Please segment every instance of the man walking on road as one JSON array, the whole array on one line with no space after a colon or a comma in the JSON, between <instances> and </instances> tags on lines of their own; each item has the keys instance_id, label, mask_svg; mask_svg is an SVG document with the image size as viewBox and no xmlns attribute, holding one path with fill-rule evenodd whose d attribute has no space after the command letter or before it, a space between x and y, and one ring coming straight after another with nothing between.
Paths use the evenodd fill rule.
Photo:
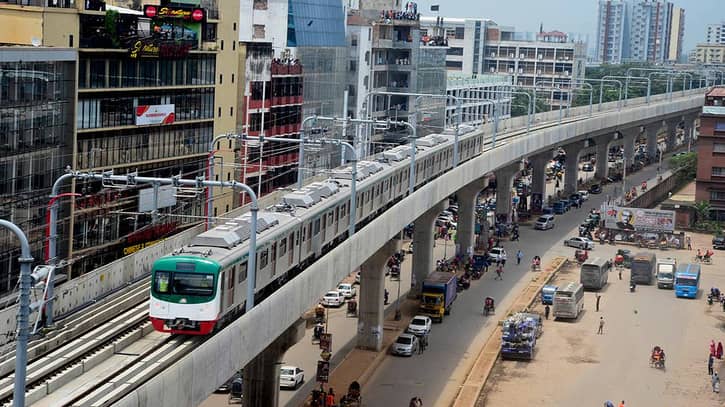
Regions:
<instances>
[{"instance_id":1,"label":"man walking on road","mask_svg":"<svg viewBox=\"0 0 725 407\"><path fill-rule=\"evenodd\" d=\"M544 311L545 315L545 319L548 320L549 318L550 313L550 309L549 305L546 305Z\"/></svg>"},{"instance_id":2,"label":"man walking on road","mask_svg":"<svg viewBox=\"0 0 725 407\"><path fill-rule=\"evenodd\" d=\"M718 372L714 372L711 379L712 384L712 388L713 392L718 393L719 393L720 381L719 377L717 373Z\"/></svg>"},{"instance_id":3,"label":"man walking on road","mask_svg":"<svg viewBox=\"0 0 725 407\"><path fill-rule=\"evenodd\" d=\"M502 280L503 266L499 264L496 269L496 275L495 280L497 279Z\"/></svg>"},{"instance_id":4,"label":"man walking on road","mask_svg":"<svg viewBox=\"0 0 725 407\"><path fill-rule=\"evenodd\" d=\"M596 294L596 312L599 312L599 309L601 296L600 294Z\"/></svg>"},{"instance_id":5,"label":"man walking on road","mask_svg":"<svg viewBox=\"0 0 725 407\"><path fill-rule=\"evenodd\" d=\"M711 354L708 359L708 375L712 376L714 372L713 370L714 358Z\"/></svg>"},{"instance_id":6,"label":"man walking on road","mask_svg":"<svg viewBox=\"0 0 725 407\"><path fill-rule=\"evenodd\" d=\"M691 237L689 236L686 237L686 241L688 249L688 250L692 250L691 241Z\"/></svg>"},{"instance_id":7,"label":"man walking on road","mask_svg":"<svg viewBox=\"0 0 725 407\"><path fill-rule=\"evenodd\" d=\"M597 333L598 334L603 334L603 330L605 322L603 318L604 317L600 317L599 323L599 327Z\"/></svg>"},{"instance_id":8,"label":"man walking on road","mask_svg":"<svg viewBox=\"0 0 725 407\"><path fill-rule=\"evenodd\" d=\"M523 257L523 252L519 249L517 252L516 256L517 258L517 265L521 265L520 264Z\"/></svg>"}]
</instances>

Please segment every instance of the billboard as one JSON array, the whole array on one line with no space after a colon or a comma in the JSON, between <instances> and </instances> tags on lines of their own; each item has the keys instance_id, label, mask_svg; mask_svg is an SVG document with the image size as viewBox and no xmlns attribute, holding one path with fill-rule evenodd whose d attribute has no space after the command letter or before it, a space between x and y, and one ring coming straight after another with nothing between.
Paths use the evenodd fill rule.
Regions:
<instances>
[{"instance_id":1,"label":"billboard","mask_svg":"<svg viewBox=\"0 0 725 407\"><path fill-rule=\"evenodd\" d=\"M135 125L147 125L170 124L175 121L175 104L166 104L164 105L141 105L136 107L135 118Z\"/></svg>"},{"instance_id":2,"label":"billboard","mask_svg":"<svg viewBox=\"0 0 725 407\"><path fill-rule=\"evenodd\" d=\"M660 210L640 208L634 208L611 206L606 206L603 212L603 217L606 228L628 231L647 232L673 232L675 223L675 212L667 210Z\"/></svg>"}]
</instances>

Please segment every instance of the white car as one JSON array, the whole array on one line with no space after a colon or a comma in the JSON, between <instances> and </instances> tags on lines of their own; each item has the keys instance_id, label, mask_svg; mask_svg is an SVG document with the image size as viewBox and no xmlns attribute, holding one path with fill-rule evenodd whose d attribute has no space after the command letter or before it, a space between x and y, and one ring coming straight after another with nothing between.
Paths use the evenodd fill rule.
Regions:
<instances>
[{"instance_id":1,"label":"white car","mask_svg":"<svg viewBox=\"0 0 725 407\"><path fill-rule=\"evenodd\" d=\"M432 323L431 317L416 315L411 321L406 330L409 333L411 333L417 336L421 336L429 334L431 329Z\"/></svg>"},{"instance_id":2,"label":"white car","mask_svg":"<svg viewBox=\"0 0 725 407\"><path fill-rule=\"evenodd\" d=\"M292 366L282 366L280 370L280 388L285 389L296 389L304 383L304 371L298 367Z\"/></svg>"},{"instance_id":3,"label":"white car","mask_svg":"<svg viewBox=\"0 0 725 407\"><path fill-rule=\"evenodd\" d=\"M355 283L360 284L361 278L361 272L359 271L357 271L355 275Z\"/></svg>"},{"instance_id":4,"label":"white car","mask_svg":"<svg viewBox=\"0 0 725 407\"><path fill-rule=\"evenodd\" d=\"M352 284L348 283L340 283L337 288L337 292L338 291L346 298L352 298L356 296L356 289Z\"/></svg>"},{"instance_id":5,"label":"white car","mask_svg":"<svg viewBox=\"0 0 725 407\"><path fill-rule=\"evenodd\" d=\"M406 333L402 333L391 346L391 353L395 355L410 356L417 352L419 345L419 341L416 335Z\"/></svg>"},{"instance_id":6,"label":"white car","mask_svg":"<svg viewBox=\"0 0 725 407\"><path fill-rule=\"evenodd\" d=\"M495 262L508 259L507 258L506 250L502 247L493 247L489 252L489 257L491 260Z\"/></svg>"},{"instance_id":7,"label":"white car","mask_svg":"<svg viewBox=\"0 0 725 407\"><path fill-rule=\"evenodd\" d=\"M594 246L594 242L588 238L582 237L572 237L564 241L565 246L573 247L581 249L589 250L593 250Z\"/></svg>"},{"instance_id":8,"label":"white car","mask_svg":"<svg viewBox=\"0 0 725 407\"><path fill-rule=\"evenodd\" d=\"M576 192L579 194L582 201L586 201L589 200L589 192L585 190L580 190Z\"/></svg>"},{"instance_id":9,"label":"white car","mask_svg":"<svg viewBox=\"0 0 725 407\"><path fill-rule=\"evenodd\" d=\"M338 307L343 305L345 301L344 295L340 292L336 290L333 290L326 293L323 297L321 303L325 306L331 306Z\"/></svg>"}]
</instances>

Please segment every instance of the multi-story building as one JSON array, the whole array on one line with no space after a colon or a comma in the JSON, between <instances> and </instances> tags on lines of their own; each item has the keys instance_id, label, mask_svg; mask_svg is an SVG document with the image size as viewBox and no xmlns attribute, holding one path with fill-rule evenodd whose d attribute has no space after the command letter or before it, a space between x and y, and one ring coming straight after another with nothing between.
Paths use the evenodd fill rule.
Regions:
<instances>
[{"instance_id":1,"label":"multi-story building","mask_svg":"<svg viewBox=\"0 0 725 407\"><path fill-rule=\"evenodd\" d=\"M725 21L719 23L715 24L709 24L707 27L705 42L708 43L725 44Z\"/></svg>"},{"instance_id":2,"label":"multi-story building","mask_svg":"<svg viewBox=\"0 0 725 407\"><path fill-rule=\"evenodd\" d=\"M483 72L486 25L491 20L481 19L457 18L446 18L423 16L420 19L421 35L424 41L431 38L443 37L448 47L446 54L446 67L449 72L458 72L464 75L475 75Z\"/></svg>"},{"instance_id":3,"label":"multi-story building","mask_svg":"<svg viewBox=\"0 0 725 407\"><path fill-rule=\"evenodd\" d=\"M705 95L705 103L701 114L697 150L698 157L697 164L696 189L695 200L709 202L716 219L721 220L725 219L725 87L714 87Z\"/></svg>"},{"instance_id":4,"label":"multi-story building","mask_svg":"<svg viewBox=\"0 0 725 407\"><path fill-rule=\"evenodd\" d=\"M487 27L484 73L512 76L514 85L525 87L537 87L537 97L544 97L551 106L568 105L571 89L577 87L577 82L585 76L586 45L584 42L572 40L567 34L558 31L548 32L541 31L530 36L515 32L513 28L491 24Z\"/></svg>"},{"instance_id":5,"label":"multi-story building","mask_svg":"<svg viewBox=\"0 0 725 407\"><path fill-rule=\"evenodd\" d=\"M698 44L691 54L690 59L691 63L706 65L725 65L725 43L706 43L702 44Z\"/></svg>"},{"instance_id":6,"label":"multi-story building","mask_svg":"<svg viewBox=\"0 0 725 407\"><path fill-rule=\"evenodd\" d=\"M214 0L196 1L194 5L164 1L143 5L136 1L99 1L54 1L51 8L46 1L22 1L23 6L0 2L0 24L8 29L0 31L0 43L78 48L76 108L75 115L76 138L70 140L73 155L65 157L63 164L78 170L95 171L133 172L142 175L166 177L179 174L188 177L206 174L210 142L215 134L234 131L236 122L236 88L229 85L235 82L237 43L223 37L237 30L239 9L233 2L223 2L221 11ZM81 273L145 246L203 217L206 211L204 191L179 194L172 189L163 188L161 201L170 203L170 207L160 208L160 217L154 220L141 197L151 191L145 185L125 185L110 189L97 182L78 182L68 186L81 195L71 207L72 222L64 238L70 237L66 255L70 260L73 274ZM215 195L214 214L220 214L233 206L233 194L218 191ZM234 169L218 166L215 171L217 179L230 179ZM231 152L230 145L218 145L217 157Z\"/></svg>"},{"instance_id":7,"label":"multi-story building","mask_svg":"<svg viewBox=\"0 0 725 407\"><path fill-rule=\"evenodd\" d=\"M684 33L684 9L674 6L671 2L664 0L598 0L597 38L596 55L600 63L642 62L661 63L668 61L678 61L681 55L681 44Z\"/></svg>"},{"instance_id":8,"label":"multi-story building","mask_svg":"<svg viewBox=\"0 0 725 407\"><path fill-rule=\"evenodd\" d=\"M52 184L63 172L64 167L72 161L75 120L76 65L78 54L74 49L14 46L0 48L0 217L16 224L27 234L34 259L41 261L45 256L47 206ZM17 280L19 267L17 261L21 252L16 237L6 229L0 229L0 293L14 289ZM67 253L68 244L69 216L68 205L64 202L61 208L59 232L63 238L58 245L63 256Z\"/></svg>"},{"instance_id":9,"label":"multi-story building","mask_svg":"<svg viewBox=\"0 0 725 407\"><path fill-rule=\"evenodd\" d=\"M460 114L462 124L475 127L493 121L496 114L500 120L510 117L512 100L509 87L504 86L511 84L511 76L477 74L479 75L457 75L449 73L447 83L447 95L459 98L462 110ZM451 98L448 102L446 110L446 127L454 127L457 120L455 99ZM494 112L494 103L496 107Z\"/></svg>"},{"instance_id":10,"label":"multi-story building","mask_svg":"<svg viewBox=\"0 0 725 407\"><path fill-rule=\"evenodd\" d=\"M597 34L596 51L597 61L610 64L620 64L623 58L625 42L625 28L626 4L621 0L600 0L598 6Z\"/></svg>"}]
</instances>

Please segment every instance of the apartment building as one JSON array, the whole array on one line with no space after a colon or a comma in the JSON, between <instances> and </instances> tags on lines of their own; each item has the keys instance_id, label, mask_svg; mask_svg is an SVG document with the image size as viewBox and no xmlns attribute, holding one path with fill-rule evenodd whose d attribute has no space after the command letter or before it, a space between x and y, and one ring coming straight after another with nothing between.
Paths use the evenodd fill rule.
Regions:
<instances>
[{"instance_id":1,"label":"apartment building","mask_svg":"<svg viewBox=\"0 0 725 407\"><path fill-rule=\"evenodd\" d=\"M66 140L72 153L65 156L60 168L67 165L78 170L101 172L106 171L164 177L181 174L186 177L206 175L208 150L214 135L234 131L236 123L236 89L231 84L235 81L237 54L236 41L224 37L237 30L239 11L234 2L198 1L193 5L166 1L144 4L134 1L65 1L51 2L26 0L0 3L0 24L8 29L0 31L0 44L72 48L77 49L76 90L71 99L78 103L71 121L75 129ZM206 212L205 191L183 192L164 188L160 193L169 206L159 209L159 217L155 220L141 197L151 191L146 185L115 185L111 189L99 182L77 181L65 188L79 194L70 207L71 220L61 239L69 242L60 251L71 264L67 272L77 275L137 250L202 219ZM214 213L219 215L233 206L233 196L227 191L216 191ZM217 179L231 179L233 168L216 167ZM218 148L217 157L225 155L233 162L232 149L222 143Z\"/></svg>"},{"instance_id":2,"label":"apartment building","mask_svg":"<svg viewBox=\"0 0 725 407\"><path fill-rule=\"evenodd\" d=\"M690 59L691 63L706 65L725 65L725 43L705 43L701 44L698 44L692 52Z\"/></svg>"},{"instance_id":3,"label":"apartment building","mask_svg":"<svg viewBox=\"0 0 725 407\"><path fill-rule=\"evenodd\" d=\"M447 45L446 56L446 67L449 72L456 72L466 75L475 75L483 72L485 54L484 56L486 25L492 20L461 18L445 18L426 16L420 18L421 35L425 42L426 38L442 37Z\"/></svg>"},{"instance_id":4,"label":"apartment building","mask_svg":"<svg viewBox=\"0 0 725 407\"><path fill-rule=\"evenodd\" d=\"M714 87L705 95L705 102L700 118L700 125L697 146L698 159L697 164L696 187L695 200L709 202L715 219L720 220L725 219L725 87Z\"/></svg>"},{"instance_id":5,"label":"apartment building","mask_svg":"<svg viewBox=\"0 0 725 407\"><path fill-rule=\"evenodd\" d=\"M681 55L682 41L684 34L684 20L685 10L666 0L599 0L598 8L596 56L600 63L643 62L658 63L679 61Z\"/></svg>"},{"instance_id":6,"label":"apartment building","mask_svg":"<svg viewBox=\"0 0 725 407\"><path fill-rule=\"evenodd\" d=\"M712 44L725 44L725 21L715 24L709 24L706 29L706 35L705 42Z\"/></svg>"}]
</instances>

